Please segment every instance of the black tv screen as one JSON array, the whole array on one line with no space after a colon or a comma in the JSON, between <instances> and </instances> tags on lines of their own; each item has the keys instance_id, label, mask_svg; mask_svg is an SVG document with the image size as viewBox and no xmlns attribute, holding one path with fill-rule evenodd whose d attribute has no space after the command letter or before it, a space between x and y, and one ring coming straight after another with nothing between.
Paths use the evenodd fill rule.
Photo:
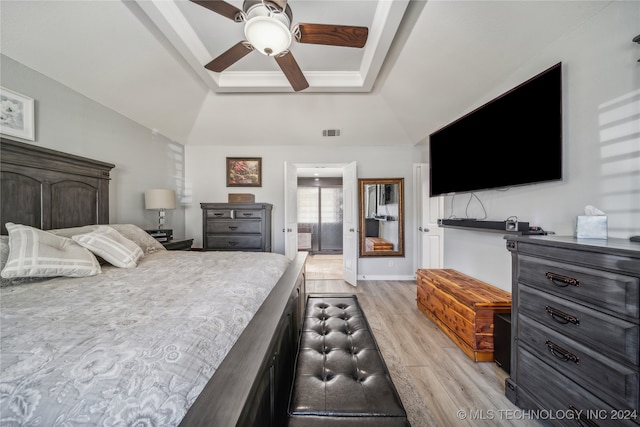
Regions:
<instances>
[{"instance_id":1,"label":"black tv screen","mask_svg":"<svg viewBox=\"0 0 640 427\"><path fill-rule=\"evenodd\" d=\"M434 196L509 187L562 179L562 93L561 62L516 87L466 115L433 133L429 136L430 195Z\"/></svg>"}]
</instances>

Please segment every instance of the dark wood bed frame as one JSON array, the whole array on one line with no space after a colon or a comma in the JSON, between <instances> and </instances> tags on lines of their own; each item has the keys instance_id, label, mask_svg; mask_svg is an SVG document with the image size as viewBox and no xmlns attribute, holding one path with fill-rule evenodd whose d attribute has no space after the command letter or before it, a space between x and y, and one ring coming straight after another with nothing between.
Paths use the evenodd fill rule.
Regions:
<instances>
[{"instance_id":1,"label":"dark wood bed frame","mask_svg":"<svg viewBox=\"0 0 640 427\"><path fill-rule=\"evenodd\" d=\"M299 253L283 275L185 416L179 426L286 426L287 408L306 301L305 276L306 253ZM7 234L5 223L10 222L28 225L45 230L50 229L109 223L109 172L115 165L11 140L2 138L0 142L0 219L3 234Z\"/></svg>"}]
</instances>

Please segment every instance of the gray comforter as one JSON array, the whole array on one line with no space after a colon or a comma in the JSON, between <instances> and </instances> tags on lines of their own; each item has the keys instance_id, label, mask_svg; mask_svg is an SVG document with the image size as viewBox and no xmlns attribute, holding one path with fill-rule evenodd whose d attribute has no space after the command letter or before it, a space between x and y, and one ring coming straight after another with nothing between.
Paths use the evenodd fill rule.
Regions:
<instances>
[{"instance_id":1,"label":"gray comforter","mask_svg":"<svg viewBox=\"0 0 640 427\"><path fill-rule=\"evenodd\" d=\"M126 270L104 265L102 274L93 277L72 279L59 278L0 288L0 426L174 426L178 424L284 271L289 262L285 256L269 253L160 251L146 256L136 268Z\"/></svg>"}]
</instances>

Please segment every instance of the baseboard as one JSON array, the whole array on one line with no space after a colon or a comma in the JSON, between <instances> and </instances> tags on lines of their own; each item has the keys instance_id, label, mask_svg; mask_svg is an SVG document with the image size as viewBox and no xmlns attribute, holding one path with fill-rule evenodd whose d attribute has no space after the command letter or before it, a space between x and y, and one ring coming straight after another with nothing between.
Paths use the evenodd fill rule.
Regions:
<instances>
[{"instance_id":1,"label":"baseboard","mask_svg":"<svg viewBox=\"0 0 640 427\"><path fill-rule=\"evenodd\" d=\"M394 276L388 275L359 275L357 280L367 280L371 281L382 280L390 281L394 280L399 281L415 281L416 279L415 275L392 275Z\"/></svg>"}]
</instances>

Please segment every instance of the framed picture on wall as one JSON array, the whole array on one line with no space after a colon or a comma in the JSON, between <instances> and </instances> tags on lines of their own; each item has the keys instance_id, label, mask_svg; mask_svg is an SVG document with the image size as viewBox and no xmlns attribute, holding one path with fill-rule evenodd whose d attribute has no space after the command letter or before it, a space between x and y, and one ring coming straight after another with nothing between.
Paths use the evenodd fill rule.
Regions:
<instances>
[{"instance_id":1,"label":"framed picture on wall","mask_svg":"<svg viewBox=\"0 0 640 427\"><path fill-rule=\"evenodd\" d=\"M35 140L34 105L34 100L31 98L3 87L0 87L0 133L6 135L33 141Z\"/></svg>"},{"instance_id":2,"label":"framed picture on wall","mask_svg":"<svg viewBox=\"0 0 640 427\"><path fill-rule=\"evenodd\" d=\"M227 157L226 164L227 187L262 187L262 158L255 157L251 158Z\"/></svg>"}]
</instances>

